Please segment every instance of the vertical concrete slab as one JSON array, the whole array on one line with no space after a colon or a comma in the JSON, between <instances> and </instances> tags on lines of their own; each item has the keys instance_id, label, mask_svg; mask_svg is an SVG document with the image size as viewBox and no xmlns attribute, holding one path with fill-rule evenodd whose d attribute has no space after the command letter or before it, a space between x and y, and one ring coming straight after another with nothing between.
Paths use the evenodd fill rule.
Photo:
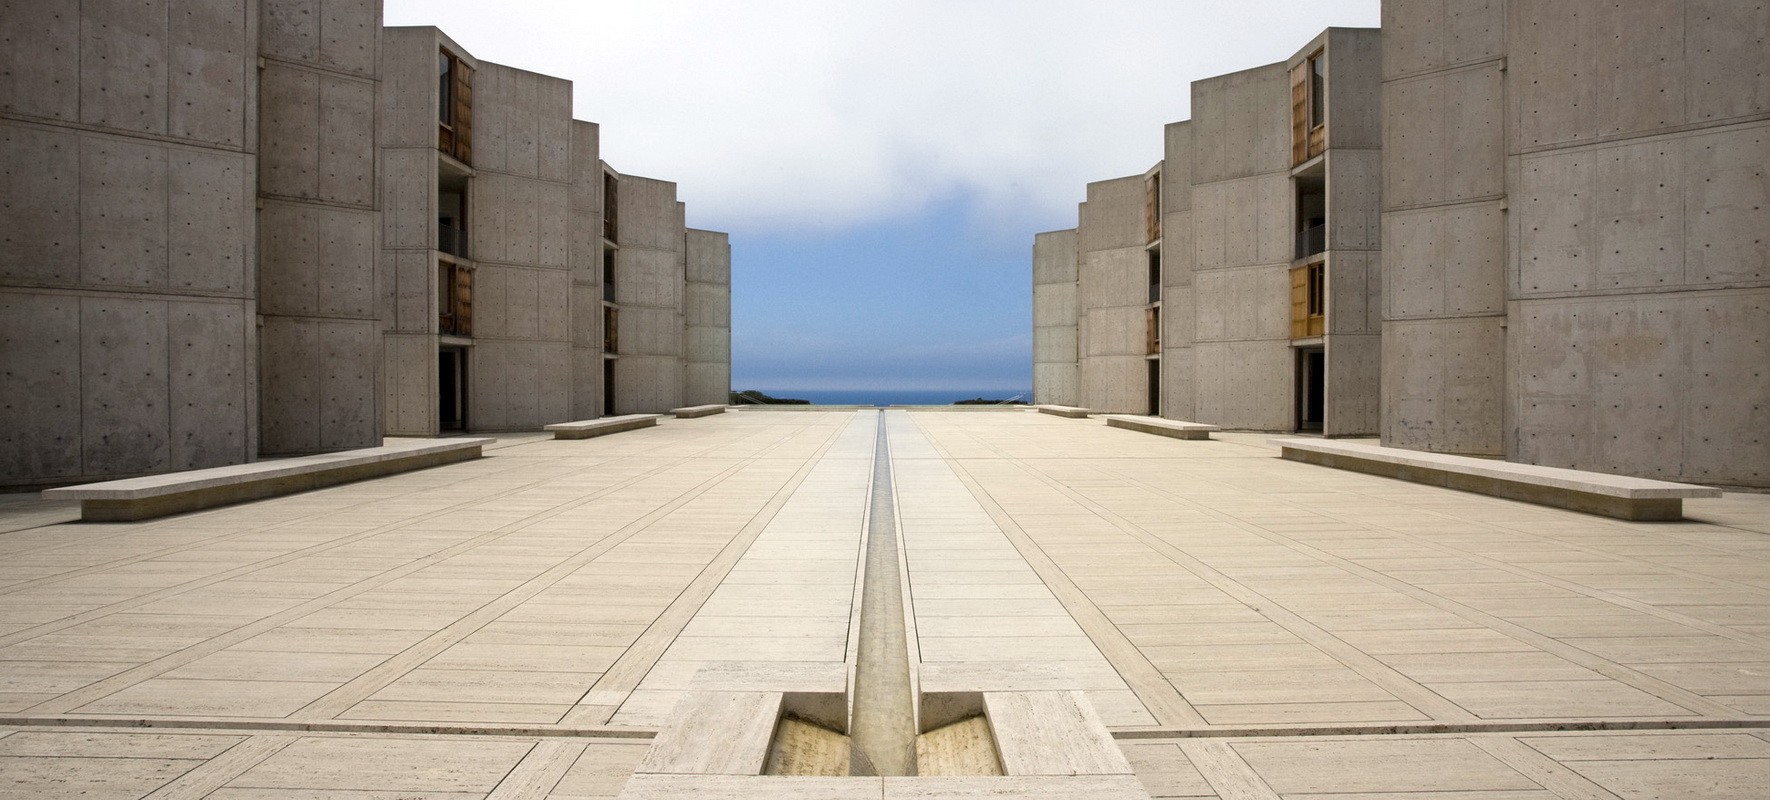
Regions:
<instances>
[{"instance_id":1,"label":"vertical concrete slab","mask_svg":"<svg viewBox=\"0 0 1770 800\"><path fill-rule=\"evenodd\" d=\"M685 238L686 280L683 307L684 332L683 349L684 376L683 403L687 405L726 404L730 399L730 247L728 234L688 228Z\"/></svg>"},{"instance_id":2,"label":"vertical concrete slab","mask_svg":"<svg viewBox=\"0 0 1770 800\"><path fill-rule=\"evenodd\" d=\"M1033 308L1033 390L1035 404L1079 405L1078 382L1079 378L1078 319L1079 314L1076 229L1035 234L1032 254Z\"/></svg>"},{"instance_id":3,"label":"vertical concrete slab","mask_svg":"<svg viewBox=\"0 0 1770 800\"><path fill-rule=\"evenodd\" d=\"M81 313L79 298L73 296L0 290L0 381L0 411L10 422L0 426L0 485L19 486L76 478L82 474Z\"/></svg>"},{"instance_id":4,"label":"vertical concrete slab","mask_svg":"<svg viewBox=\"0 0 1770 800\"><path fill-rule=\"evenodd\" d=\"M80 284L80 141L74 131L0 121L0 245L0 281L45 285L70 286Z\"/></svg>"},{"instance_id":5,"label":"vertical concrete slab","mask_svg":"<svg viewBox=\"0 0 1770 800\"><path fill-rule=\"evenodd\" d=\"M40 1L26 4L8 4L8 13L0 14L0 86L0 112L62 122L76 122L79 115L81 18L79 5Z\"/></svg>"},{"instance_id":6,"label":"vertical concrete slab","mask_svg":"<svg viewBox=\"0 0 1770 800\"><path fill-rule=\"evenodd\" d=\"M168 332L167 305L165 300L94 296L80 300L80 377L82 389L81 428L83 472L121 476L165 471L171 468L169 417Z\"/></svg>"},{"instance_id":7,"label":"vertical concrete slab","mask_svg":"<svg viewBox=\"0 0 1770 800\"><path fill-rule=\"evenodd\" d=\"M1138 175L1088 184L1087 201L1080 206L1076 240L1078 327L1078 404L1101 412L1143 414L1150 411L1147 336L1149 297L1145 176Z\"/></svg>"}]
</instances>

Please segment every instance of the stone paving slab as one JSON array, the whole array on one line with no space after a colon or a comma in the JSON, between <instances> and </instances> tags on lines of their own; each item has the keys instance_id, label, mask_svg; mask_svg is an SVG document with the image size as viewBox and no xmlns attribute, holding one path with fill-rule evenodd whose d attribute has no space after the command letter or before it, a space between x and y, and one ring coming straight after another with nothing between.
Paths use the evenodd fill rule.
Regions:
<instances>
[{"instance_id":1,"label":"stone paving slab","mask_svg":"<svg viewBox=\"0 0 1770 800\"><path fill-rule=\"evenodd\" d=\"M918 676L924 691L1082 691L1151 796L1333 798L1761 797L1770 780L1770 495L1688 500L1683 522L1632 523L1285 461L1257 434L1222 433L1210 442L1127 436L1099 422L1033 414L858 413L728 414L580 442L505 436L476 461L150 522L91 525L27 502L0 503L0 580L0 793L26 797L614 797L618 794L685 691L841 692L847 679L862 523L877 414L887 417ZM860 792L1018 791L1009 785L874 782Z\"/></svg>"}]
</instances>

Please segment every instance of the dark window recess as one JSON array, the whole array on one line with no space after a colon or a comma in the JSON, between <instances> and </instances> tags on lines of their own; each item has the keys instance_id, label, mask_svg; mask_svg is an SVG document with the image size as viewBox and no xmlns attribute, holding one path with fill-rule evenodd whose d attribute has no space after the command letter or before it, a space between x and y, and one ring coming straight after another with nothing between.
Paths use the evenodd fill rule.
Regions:
<instances>
[{"instance_id":1,"label":"dark window recess","mask_svg":"<svg viewBox=\"0 0 1770 800\"><path fill-rule=\"evenodd\" d=\"M1297 430L1302 431L1320 431L1324 430L1325 408L1325 351L1320 348L1307 348L1298 351L1297 380Z\"/></svg>"},{"instance_id":2,"label":"dark window recess","mask_svg":"<svg viewBox=\"0 0 1770 800\"><path fill-rule=\"evenodd\" d=\"M1309 122L1312 129L1325 125L1325 55L1319 52L1309 58Z\"/></svg>"},{"instance_id":3,"label":"dark window recess","mask_svg":"<svg viewBox=\"0 0 1770 800\"><path fill-rule=\"evenodd\" d=\"M438 196L439 200L438 239L437 250L461 258L469 258L468 239L466 227L466 201L463 193L452 191L441 191Z\"/></svg>"},{"instance_id":4,"label":"dark window recess","mask_svg":"<svg viewBox=\"0 0 1770 800\"><path fill-rule=\"evenodd\" d=\"M616 361L612 359L604 359L603 364L603 415L612 415L616 413L615 367Z\"/></svg>"},{"instance_id":5,"label":"dark window recess","mask_svg":"<svg viewBox=\"0 0 1770 800\"><path fill-rule=\"evenodd\" d=\"M1162 287L1162 266L1160 249L1148 251L1148 299L1151 304L1161 301L1162 297L1161 291Z\"/></svg>"},{"instance_id":6,"label":"dark window recess","mask_svg":"<svg viewBox=\"0 0 1770 800\"><path fill-rule=\"evenodd\" d=\"M444 431L460 431L466 429L466 379L467 357L464 348L442 348L439 352L439 364L438 381L439 397L438 414L439 428Z\"/></svg>"},{"instance_id":7,"label":"dark window recess","mask_svg":"<svg viewBox=\"0 0 1770 800\"><path fill-rule=\"evenodd\" d=\"M1148 416L1161 416L1161 359L1148 360L1148 383L1147 394Z\"/></svg>"},{"instance_id":8,"label":"dark window recess","mask_svg":"<svg viewBox=\"0 0 1770 800\"><path fill-rule=\"evenodd\" d=\"M603 207L604 226L603 237L609 241L618 243L618 179L612 174L605 172L603 188L604 192Z\"/></svg>"},{"instance_id":9,"label":"dark window recess","mask_svg":"<svg viewBox=\"0 0 1770 800\"><path fill-rule=\"evenodd\" d=\"M1296 243L1294 258L1301 260L1326 251L1326 206L1325 181L1319 178L1301 178L1296 181L1297 196Z\"/></svg>"},{"instance_id":10,"label":"dark window recess","mask_svg":"<svg viewBox=\"0 0 1770 800\"><path fill-rule=\"evenodd\" d=\"M603 275L602 279L603 299L608 302L616 302L616 253L615 248L605 247L603 251Z\"/></svg>"}]
</instances>

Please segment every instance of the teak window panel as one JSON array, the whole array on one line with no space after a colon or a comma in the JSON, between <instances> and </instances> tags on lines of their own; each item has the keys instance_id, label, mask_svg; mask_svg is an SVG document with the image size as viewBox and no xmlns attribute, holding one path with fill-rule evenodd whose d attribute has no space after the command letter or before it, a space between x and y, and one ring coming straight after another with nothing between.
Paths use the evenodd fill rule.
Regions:
<instances>
[{"instance_id":1,"label":"teak window panel","mask_svg":"<svg viewBox=\"0 0 1770 800\"><path fill-rule=\"evenodd\" d=\"M1291 69L1292 129L1292 165L1299 165L1325 152L1327 144L1327 128L1325 115L1326 99L1326 60L1324 51L1317 51Z\"/></svg>"},{"instance_id":2,"label":"teak window panel","mask_svg":"<svg viewBox=\"0 0 1770 800\"><path fill-rule=\"evenodd\" d=\"M439 54L438 118L439 122L438 149L465 164L472 163L472 102L473 70L458 57L443 49Z\"/></svg>"},{"instance_id":3,"label":"teak window panel","mask_svg":"<svg viewBox=\"0 0 1770 800\"><path fill-rule=\"evenodd\" d=\"M1301 339L1319 337L1325 335L1326 297L1326 262L1318 261L1307 265L1294 268L1290 271L1291 287L1291 339Z\"/></svg>"},{"instance_id":4,"label":"teak window panel","mask_svg":"<svg viewBox=\"0 0 1770 800\"><path fill-rule=\"evenodd\" d=\"M1159 354L1161 349L1161 324L1159 308L1147 308L1146 313L1146 354Z\"/></svg>"},{"instance_id":5,"label":"teak window panel","mask_svg":"<svg viewBox=\"0 0 1770 800\"><path fill-rule=\"evenodd\" d=\"M614 354L619 352L619 327L618 323L619 309L605 306L604 311L604 353Z\"/></svg>"},{"instance_id":6,"label":"teak window panel","mask_svg":"<svg viewBox=\"0 0 1770 800\"><path fill-rule=\"evenodd\" d=\"M1162 238L1161 205L1160 201L1161 191L1161 174L1158 172L1146 179L1146 195L1145 199L1146 223L1146 243L1152 243Z\"/></svg>"},{"instance_id":7,"label":"teak window panel","mask_svg":"<svg viewBox=\"0 0 1770 800\"><path fill-rule=\"evenodd\" d=\"M473 271L469 267L441 261L438 265L438 291L439 333L443 335L460 336L472 336Z\"/></svg>"}]
</instances>

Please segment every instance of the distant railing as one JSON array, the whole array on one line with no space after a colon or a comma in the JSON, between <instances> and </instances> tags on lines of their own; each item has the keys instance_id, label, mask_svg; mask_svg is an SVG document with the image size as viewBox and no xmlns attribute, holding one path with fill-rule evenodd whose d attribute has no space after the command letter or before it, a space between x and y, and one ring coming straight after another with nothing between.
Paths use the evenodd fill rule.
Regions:
<instances>
[{"instance_id":1,"label":"distant railing","mask_svg":"<svg viewBox=\"0 0 1770 800\"><path fill-rule=\"evenodd\" d=\"M1325 224L1304 228L1296 233L1296 253L1295 258L1304 258L1325 252Z\"/></svg>"},{"instance_id":2,"label":"distant railing","mask_svg":"<svg viewBox=\"0 0 1770 800\"><path fill-rule=\"evenodd\" d=\"M438 230L438 242L437 249L441 252L461 258L468 258L468 235L467 231L445 223L439 223Z\"/></svg>"}]
</instances>

